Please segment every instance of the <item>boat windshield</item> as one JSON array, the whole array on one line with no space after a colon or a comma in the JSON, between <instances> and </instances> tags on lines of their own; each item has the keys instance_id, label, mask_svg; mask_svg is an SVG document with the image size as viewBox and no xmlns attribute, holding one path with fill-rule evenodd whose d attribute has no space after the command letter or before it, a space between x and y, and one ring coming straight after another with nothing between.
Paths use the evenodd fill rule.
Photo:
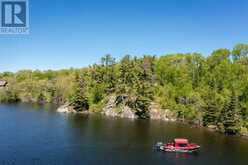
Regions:
<instances>
[{"instance_id":1,"label":"boat windshield","mask_svg":"<svg viewBox=\"0 0 248 165\"><path fill-rule=\"evenodd\" d=\"M183 143L177 145L180 147L187 147L187 144Z\"/></svg>"}]
</instances>

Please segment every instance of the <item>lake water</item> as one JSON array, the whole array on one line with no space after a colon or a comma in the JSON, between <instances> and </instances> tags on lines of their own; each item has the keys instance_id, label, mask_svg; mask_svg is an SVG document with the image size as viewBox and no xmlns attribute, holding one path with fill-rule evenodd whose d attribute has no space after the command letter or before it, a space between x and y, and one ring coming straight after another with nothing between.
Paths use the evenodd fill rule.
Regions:
<instances>
[{"instance_id":1,"label":"lake water","mask_svg":"<svg viewBox=\"0 0 248 165\"><path fill-rule=\"evenodd\" d=\"M172 164L179 165L248 165L248 139L243 139L239 137L229 137L202 129L193 128L180 124L157 121L135 120L109 118L99 115L71 115L61 114L56 112L56 107L51 106L40 106L21 104L15 105L0 105L0 165L80 165L92 165L96 164L111 165L168 165ZM185 137L198 144L202 147L198 153L190 154L165 153L154 151L152 148L154 143L158 141L167 141L176 137Z\"/></svg>"}]
</instances>

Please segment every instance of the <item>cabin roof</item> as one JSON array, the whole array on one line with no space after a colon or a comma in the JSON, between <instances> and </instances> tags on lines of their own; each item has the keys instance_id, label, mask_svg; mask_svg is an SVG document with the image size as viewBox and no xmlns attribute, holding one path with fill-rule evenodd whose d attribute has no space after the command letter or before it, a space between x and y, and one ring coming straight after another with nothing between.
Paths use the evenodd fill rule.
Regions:
<instances>
[{"instance_id":1,"label":"cabin roof","mask_svg":"<svg viewBox=\"0 0 248 165\"><path fill-rule=\"evenodd\" d=\"M183 144L181 143L185 144L188 144L188 139L180 138L176 138L178 139L174 139L175 143L180 144L178 143Z\"/></svg>"},{"instance_id":2,"label":"cabin roof","mask_svg":"<svg viewBox=\"0 0 248 165\"><path fill-rule=\"evenodd\" d=\"M6 86L7 85L7 81L1 80L0 81L0 86Z\"/></svg>"}]
</instances>

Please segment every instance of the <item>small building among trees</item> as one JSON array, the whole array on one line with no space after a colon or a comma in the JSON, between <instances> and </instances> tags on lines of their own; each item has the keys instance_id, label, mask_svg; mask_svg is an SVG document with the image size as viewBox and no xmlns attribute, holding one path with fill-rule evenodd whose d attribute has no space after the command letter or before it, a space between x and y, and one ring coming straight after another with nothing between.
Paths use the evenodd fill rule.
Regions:
<instances>
[{"instance_id":1,"label":"small building among trees","mask_svg":"<svg viewBox=\"0 0 248 165\"><path fill-rule=\"evenodd\" d=\"M8 85L7 81L1 80L0 81L0 88L6 87L7 83Z\"/></svg>"}]
</instances>

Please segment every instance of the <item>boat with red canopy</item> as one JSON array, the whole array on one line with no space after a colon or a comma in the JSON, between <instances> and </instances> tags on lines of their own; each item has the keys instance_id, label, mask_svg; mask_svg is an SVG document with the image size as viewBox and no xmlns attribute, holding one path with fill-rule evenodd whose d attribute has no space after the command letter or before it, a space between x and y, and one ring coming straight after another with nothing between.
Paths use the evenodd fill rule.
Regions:
<instances>
[{"instance_id":1,"label":"boat with red canopy","mask_svg":"<svg viewBox=\"0 0 248 165\"><path fill-rule=\"evenodd\" d=\"M177 138L172 142L164 144L162 142L158 142L155 147L159 150L169 152L186 152L190 153L196 151L200 148L200 146L194 143L189 143L188 139L181 138Z\"/></svg>"}]
</instances>

